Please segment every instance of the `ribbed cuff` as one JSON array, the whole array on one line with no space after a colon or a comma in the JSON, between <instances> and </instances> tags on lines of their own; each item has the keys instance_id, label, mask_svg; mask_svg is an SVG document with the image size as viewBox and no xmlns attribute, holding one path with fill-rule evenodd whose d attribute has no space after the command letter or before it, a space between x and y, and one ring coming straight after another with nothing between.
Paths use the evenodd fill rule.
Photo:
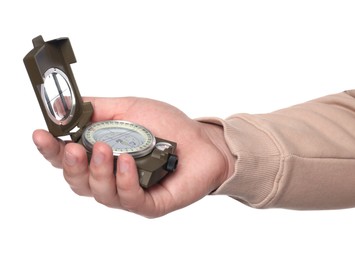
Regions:
<instances>
[{"instance_id":1,"label":"ribbed cuff","mask_svg":"<svg viewBox=\"0 0 355 260\"><path fill-rule=\"evenodd\" d=\"M240 114L225 120L218 118L202 118L196 119L201 122L217 124L222 126L224 130L224 134L226 142L231 152L236 158L235 168L233 174L216 190L211 194L216 195L227 195L236 199L250 206L258 208L267 207L271 202L277 192L280 172L282 163L281 159L280 150L277 145L272 136L248 120L248 114Z\"/></svg>"}]
</instances>

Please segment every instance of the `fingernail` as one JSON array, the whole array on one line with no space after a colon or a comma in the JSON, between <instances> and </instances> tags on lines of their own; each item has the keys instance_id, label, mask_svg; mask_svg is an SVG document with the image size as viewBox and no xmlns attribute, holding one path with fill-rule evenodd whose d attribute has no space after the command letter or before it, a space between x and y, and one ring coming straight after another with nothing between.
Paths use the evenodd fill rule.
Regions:
<instances>
[{"instance_id":1,"label":"fingernail","mask_svg":"<svg viewBox=\"0 0 355 260\"><path fill-rule=\"evenodd\" d=\"M38 143L36 139L33 139L33 141L37 149L40 151L42 147L41 146L39 143L39 141Z\"/></svg>"},{"instance_id":2,"label":"fingernail","mask_svg":"<svg viewBox=\"0 0 355 260\"><path fill-rule=\"evenodd\" d=\"M70 166L74 166L72 165L76 164L77 160L75 156L69 152L65 152L65 158L64 156L65 163L69 165Z\"/></svg>"},{"instance_id":3,"label":"fingernail","mask_svg":"<svg viewBox=\"0 0 355 260\"><path fill-rule=\"evenodd\" d=\"M93 159L92 159L95 165L99 165L102 164L103 160L104 162L104 154L101 152L96 152L93 157Z\"/></svg>"},{"instance_id":4,"label":"fingernail","mask_svg":"<svg viewBox=\"0 0 355 260\"><path fill-rule=\"evenodd\" d=\"M121 174L125 174L129 172L129 163L127 162L128 161L121 158L119 158L119 171Z\"/></svg>"}]
</instances>

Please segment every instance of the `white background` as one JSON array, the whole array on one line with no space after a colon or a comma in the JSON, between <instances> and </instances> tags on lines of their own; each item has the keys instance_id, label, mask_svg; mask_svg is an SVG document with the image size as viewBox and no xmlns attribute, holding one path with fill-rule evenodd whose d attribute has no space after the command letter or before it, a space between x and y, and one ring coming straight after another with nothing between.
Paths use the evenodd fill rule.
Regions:
<instances>
[{"instance_id":1,"label":"white background","mask_svg":"<svg viewBox=\"0 0 355 260\"><path fill-rule=\"evenodd\" d=\"M301 212L279 209L255 210L224 196L206 197L193 205L160 218L151 220L126 212L107 208L88 198L76 196L67 185L60 170L54 169L41 157L32 143L31 137L33 129L46 127L22 60L25 55L32 47L31 39L40 34L47 40L63 36L70 38L78 62L72 66L82 96L143 96L166 101L178 107L191 117L210 116L226 117L236 112L264 113L328 94L354 88L355 78L355 5L350 1L124 1L19 1L13 0L0 2L1 138L0 203L0 259L250 259L354 259L355 209Z\"/></svg>"}]
</instances>

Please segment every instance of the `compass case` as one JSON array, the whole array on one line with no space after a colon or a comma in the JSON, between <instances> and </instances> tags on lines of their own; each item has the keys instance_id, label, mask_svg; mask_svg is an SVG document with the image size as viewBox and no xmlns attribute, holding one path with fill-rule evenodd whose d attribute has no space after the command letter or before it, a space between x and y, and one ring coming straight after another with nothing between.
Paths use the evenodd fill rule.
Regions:
<instances>
[{"instance_id":1,"label":"compass case","mask_svg":"<svg viewBox=\"0 0 355 260\"><path fill-rule=\"evenodd\" d=\"M176 143L166 140L160 138L156 138L158 143L164 142L172 145L167 149L162 151L162 150L155 148L153 150L149 155L139 158L135 159L137 167L139 178L140 185L145 188L148 188L156 184L168 174L172 172L176 169L178 162L178 157L174 153L176 149Z\"/></svg>"}]
</instances>

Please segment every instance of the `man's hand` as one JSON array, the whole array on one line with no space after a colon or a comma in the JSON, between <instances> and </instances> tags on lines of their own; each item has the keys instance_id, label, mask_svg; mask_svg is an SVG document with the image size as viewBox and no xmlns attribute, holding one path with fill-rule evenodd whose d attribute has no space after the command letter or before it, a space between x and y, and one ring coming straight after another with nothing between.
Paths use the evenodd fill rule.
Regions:
<instances>
[{"instance_id":1,"label":"man's hand","mask_svg":"<svg viewBox=\"0 0 355 260\"><path fill-rule=\"evenodd\" d=\"M98 202L107 206L127 210L148 217L158 217L186 206L200 199L215 189L224 182L233 169L234 161L224 140L222 127L216 125L201 123L191 119L178 109L166 103L149 99L133 98L86 98L84 102L91 102L94 107L93 122L108 120L125 120L137 123L147 128L156 136L176 142L178 146L176 152L179 158L179 163L175 172L170 174L159 183L148 189L143 189L139 184L137 170L134 159L129 154L123 154L118 157L116 177L113 173L113 159L112 150L106 143L98 142L94 145L92 157L89 165L85 149L82 145L74 143L66 143L55 138L45 130L36 130L33 134L33 140L41 154L55 167L63 169L64 177L74 192L83 196L93 196Z\"/></svg>"}]
</instances>

